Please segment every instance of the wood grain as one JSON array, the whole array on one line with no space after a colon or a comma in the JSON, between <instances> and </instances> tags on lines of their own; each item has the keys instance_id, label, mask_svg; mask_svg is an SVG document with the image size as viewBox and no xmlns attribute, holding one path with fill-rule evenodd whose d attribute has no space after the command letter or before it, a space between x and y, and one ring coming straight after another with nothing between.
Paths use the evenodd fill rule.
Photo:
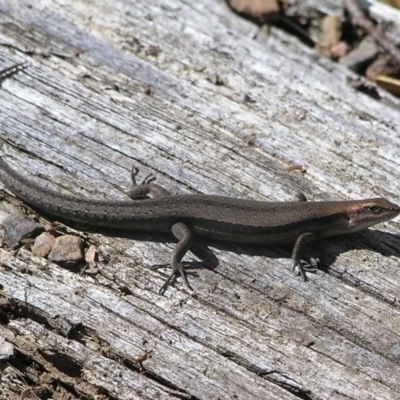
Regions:
<instances>
[{"instance_id":1,"label":"wood grain","mask_svg":"<svg viewBox=\"0 0 400 400\"><path fill-rule=\"evenodd\" d=\"M160 184L176 192L216 194L267 200L291 200L299 190L312 200L382 197L398 203L400 175L399 101L382 91L380 102L352 89L346 80L355 76L276 28L261 28L234 15L222 1L123 0L119 2L49 1L0 0L0 66L29 60L30 66L0 83L0 134L4 159L37 182L63 192L91 198L125 198L120 188L128 183L129 171L134 163L144 175L154 172ZM182 398L203 399L397 399L400 392L399 221L392 221L357 235L320 241L307 248L306 257L319 257L319 271L306 283L291 273L290 247L262 248L199 241L186 260L205 258L209 267L195 269L196 276L189 276L196 293L190 295L180 280L162 296L157 293L169 269L152 270L151 266L168 260L174 245L167 236L137 233L123 238L56 225L59 230L72 232L97 245L102 262L99 276L83 275L33 256L27 246L15 253L3 246L0 250L0 334L17 347L16 357L2 366L0 397L15 399L26 386L51 398L90 399ZM22 204L5 193L0 208L0 220ZM305 166L305 173L289 169L295 165ZM137 360L145 354L149 354L140 367ZM106 262L118 256L119 263Z\"/></svg>"}]
</instances>

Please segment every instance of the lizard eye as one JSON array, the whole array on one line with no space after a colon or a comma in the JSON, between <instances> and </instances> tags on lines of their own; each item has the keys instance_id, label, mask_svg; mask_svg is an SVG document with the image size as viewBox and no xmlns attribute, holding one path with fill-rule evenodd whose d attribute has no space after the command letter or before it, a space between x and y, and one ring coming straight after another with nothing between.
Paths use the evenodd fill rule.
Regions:
<instances>
[{"instance_id":1,"label":"lizard eye","mask_svg":"<svg viewBox=\"0 0 400 400\"><path fill-rule=\"evenodd\" d=\"M375 205L369 205L371 206L367 206L367 210L372 213L374 214L378 214L382 212L383 210L383 208L379 206Z\"/></svg>"}]
</instances>

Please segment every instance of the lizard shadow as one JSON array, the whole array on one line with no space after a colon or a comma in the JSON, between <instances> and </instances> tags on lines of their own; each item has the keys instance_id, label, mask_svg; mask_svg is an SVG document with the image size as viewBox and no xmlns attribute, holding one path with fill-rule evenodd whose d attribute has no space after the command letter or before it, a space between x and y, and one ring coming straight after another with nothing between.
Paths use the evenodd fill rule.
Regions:
<instances>
[{"instance_id":1,"label":"lizard shadow","mask_svg":"<svg viewBox=\"0 0 400 400\"><path fill-rule=\"evenodd\" d=\"M125 231L117 229L94 227L81 224L76 224L76 229L81 229L89 233L99 233L106 236L114 238L121 238L144 242L160 243L167 244L172 243L177 244L177 239L170 233L147 232L141 231ZM201 263L195 263L187 269L189 270L198 269L214 269L219 266L219 261L216 255L209 247L215 241L207 240L204 241L204 238L195 237L189 249L190 252L194 254L197 258L201 260ZM172 256L172 252L169 252L162 261L166 261L169 262ZM189 257L185 254L184 261ZM72 226L69 222L68 226Z\"/></svg>"},{"instance_id":2,"label":"lizard shadow","mask_svg":"<svg viewBox=\"0 0 400 400\"><path fill-rule=\"evenodd\" d=\"M386 257L394 256L400 259L400 250L399 245L400 239L400 235L381 231L373 229L367 229L367 230L352 234L342 236L326 238L309 244L305 252L307 256L317 257L321 260L318 263L318 269L324 272L328 272L330 268L335 262L340 255L351 251L364 250L369 250L372 252L378 253Z\"/></svg>"},{"instance_id":3,"label":"lizard shadow","mask_svg":"<svg viewBox=\"0 0 400 400\"><path fill-rule=\"evenodd\" d=\"M326 238L307 244L302 260L311 264L310 260L315 258L319 260L317 269L324 272L328 272L330 267L340 255L349 251L360 250L371 250L385 256L394 256L400 258L400 249L398 245L400 241L400 235L371 229L352 234ZM188 270L204 269L213 270L219 266L220 262L213 249L224 252L231 252L238 255L258 256L272 259L291 258L293 249L294 243L279 245L266 245L238 244L195 236L189 251L202 261L191 264ZM172 234L135 231L124 231L105 228L90 227L84 231L99 233L116 238L117 237L140 241L145 241L157 243L176 243L177 241ZM168 261L171 257L171 253L165 256Z\"/></svg>"},{"instance_id":4,"label":"lizard shadow","mask_svg":"<svg viewBox=\"0 0 400 400\"><path fill-rule=\"evenodd\" d=\"M399 246L400 240L400 235L381 231L380 230L369 230L347 235L329 237L312 242L307 245L301 260L307 264L313 264L310 259L318 259L317 268L319 271L328 272L339 256L350 251L361 250L370 250L387 257L394 256L400 259L400 250ZM264 245L244 245L237 246L231 243L222 242L218 242L218 248L215 241L212 246L223 251L231 251L237 254L263 257L275 259L280 259L284 257L291 259L294 243L270 246Z\"/></svg>"}]
</instances>

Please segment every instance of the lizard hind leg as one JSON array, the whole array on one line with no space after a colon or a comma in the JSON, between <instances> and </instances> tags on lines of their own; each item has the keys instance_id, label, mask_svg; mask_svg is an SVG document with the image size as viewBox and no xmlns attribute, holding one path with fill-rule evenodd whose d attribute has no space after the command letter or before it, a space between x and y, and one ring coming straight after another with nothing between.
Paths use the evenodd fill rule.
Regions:
<instances>
[{"instance_id":1,"label":"lizard hind leg","mask_svg":"<svg viewBox=\"0 0 400 400\"><path fill-rule=\"evenodd\" d=\"M183 263L182 260L189 248L192 241L192 233L187 225L181 222L177 222L171 227L171 231L178 240L178 242L173 252L171 263L170 263L172 270L170 275L162 286L159 292L163 294L179 272L182 277L185 284L191 292L193 290L188 281L185 266L189 263ZM156 198L165 197L170 195L169 191L159 185L153 183L156 178L151 174L144 178L140 184L137 184L136 179L139 172L138 168L133 167L131 171L131 185L123 191L132 199L144 198L151 197ZM162 264L158 265L154 265L153 269L161 267L165 267L170 264Z\"/></svg>"},{"instance_id":2,"label":"lizard hind leg","mask_svg":"<svg viewBox=\"0 0 400 400\"><path fill-rule=\"evenodd\" d=\"M172 257L171 266L172 270L171 273L161 288L159 292L164 293L167 288L179 272L182 277L184 282L190 291L194 291L193 290L187 278L187 274L184 267L186 263L182 263L182 259L188 250L192 241L192 233L186 224L182 223L176 223L172 226L171 230L173 234L179 241L176 246L173 253Z\"/></svg>"},{"instance_id":3,"label":"lizard hind leg","mask_svg":"<svg viewBox=\"0 0 400 400\"><path fill-rule=\"evenodd\" d=\"M306 197L302 192L298 192L296 195L296 200L299 201L307 202L308 201Z\"/></svg>"},{"instance_id":4,"label":"lizard hind leg","mask_svg":"<svg viewBox=\"0 0 400 400\"><path fill-rule=\"evenodd\" d=\"M137 185L136 178L140 170L133 165L131 172L131 182L128 188L123 190L131 199L138 199L151 197L154 198L169 196L170 194L168 190L159 185L152 183L157 179L151 174L147 175L140 184Z\"/></svg>"}]
</instances>

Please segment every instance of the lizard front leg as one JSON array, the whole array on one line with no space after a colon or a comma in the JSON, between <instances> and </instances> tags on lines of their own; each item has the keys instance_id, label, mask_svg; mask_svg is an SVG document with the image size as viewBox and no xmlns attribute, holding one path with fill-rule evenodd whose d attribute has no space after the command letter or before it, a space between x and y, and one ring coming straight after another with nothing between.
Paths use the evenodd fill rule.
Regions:
<instances>
[{"instance_id":1,"label":"lizard front leg","mask_svg":"<svg viewBox=\"0 0 400 400\"><path fill-rule=\"evenodd\" d=\"M303 266L301 264L301 258L304 252L306 244L310 242L315 240L317 237L316 233L310 232L305 232L298 237L294 246L293 253L292 252L293 266L293 270L295 270L297 266L298 268L300 273L304 280L305 281L307 281L307 277L304 270Z\"/></svg>"}]
</instances>

